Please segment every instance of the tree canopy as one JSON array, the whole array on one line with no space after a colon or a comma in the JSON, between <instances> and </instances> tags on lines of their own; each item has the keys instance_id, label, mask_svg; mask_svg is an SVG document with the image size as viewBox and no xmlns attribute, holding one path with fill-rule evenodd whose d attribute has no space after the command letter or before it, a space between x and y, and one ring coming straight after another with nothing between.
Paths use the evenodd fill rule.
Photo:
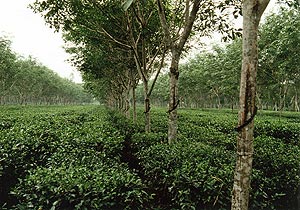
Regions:
<instances>
[{"instance_id":1,"label":"tree canopy","mask_svg":"<svg viewBox=\"0 0 300 210\"><path fill-rule=\"evenodd\" d=\"M293 8L282 8L276 13L271 14L259 28L259 38L258 42L259 52L259 60L257 96L257 104L260 109L287 110L299 111L299 65L298 53L300 49L299 43L299 13L297 9ZM231 108L237 108L238 104L238 93L242 55L242 39L237 39L222 46L214 46L197 54L186 62L180 65L181 75L179 79L179 95L181 107L202 108L216 108L220 107ZM157 90L153 94L153 102L157 102L158 106L163 99L165 105L168 94L168 84L167 75L162 75L162 79L158 79Z\"/></svg>"},{"instance_id":2,"label":"tree canopy","mask_svg":"<svg viewBox=\"0 0 300 210\"><path fill-rule=\"evenodd\" d=\"M77 84L67 79L59 77L58 75L32 57L24 58L12 51L11 46L11 41L3 37L0 40L0 89L1 87L0 96L0 104L58 104L81 103L88 103L92 101L92 96L85 91L84 90L81 84Z\"/></svg>"}]
</instances>

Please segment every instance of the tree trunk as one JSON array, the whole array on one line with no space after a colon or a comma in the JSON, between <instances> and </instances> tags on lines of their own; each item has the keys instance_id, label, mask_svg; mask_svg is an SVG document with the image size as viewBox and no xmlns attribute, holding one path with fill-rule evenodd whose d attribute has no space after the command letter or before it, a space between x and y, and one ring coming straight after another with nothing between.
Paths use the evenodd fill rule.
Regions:
<instances>
[{"instance_id":1,"label":"tree trunk","mask_svg":"<svg viewBox=\"0 0 300 210\"><path fill-rule=\"evenodd\" d=\"M294 108L295 106L294 111L299 112L300 110L298 103L298 96L297 89L295 95L294 101L295 99L294 104Z\"/></svg>"},{"instance_id":2,"label":"tree trunk","mask_svg":"<svg viewBox=\"0 0 300 210\"><path fill-rule=\"evenodd\" d=\"M286 84L284 84L280 89L280 96L279 109L281 112L285 110L286 106L286 97L288 89L288 85Z\"/></svg>"},{"instance_id":3,"label":"tree trunk","mask_svg":"<svg viewBox=\"0 0 300 210\"><path fill-rule=\"evenodd\" d=\"M185 44L187 40L191 33L193 25L196 19L200 6L200 0L194 0L191 7L190 4L193 1L186 1L185 12L185 18L183 22L183 28L182 26L183 31L179 37L177 37L177 42L171 34L172 30L171 30L167 21L164 4L162 0L157 0L158 12L160 19L161 25L164 33L166 45L171 48L172 58L170 70L170 90L169 109L168 138L168 143L170 144L175 141L176 141L177 137L177 107L179 103L177 94L178 92L178 85L179 71L178 67L181 53L182 53Z\"/></svg>"},{"instance_id":4,"label":"tree trunk","mask_svg":"<svg viewBox=\"0 0 300 210\"><path fill-rule=\"evenodd\" d=\"M133 108L133 122L136 123L137 119L136 103L136 89L134 86L132 89L132 98L133 102L132 100L133 106L132 104Z\"/></svg>"},{"instance_id":5,"label":"tree trunk","mask_svg":"<svg viewBox=\"0 0 300 210\"><path fill-rule=\"evenodd\" d=\"M178 70L180 54L174 49L172 53L172 58L170 70L170 80L169 105L169 109L168 113L169 113L168 134L168 143L170 144L177 140L177 129L178 128L177 121L177 107L179 103L178 96L178 89L179 69Z\"/></svg>"},{"instance_id":6,"label":"tree trunk","mask_svg":"<svg viewBox=\"0 0 300 210\"><path fill-rule=\"evenodd\" d=\"M143 81L144 87L144 106L145 122L145 132L150 132L151 128L150 110L150 97L148 95L148 81Z\"/></svg>"},{"instance_id":7,"label":"tree trunk","mask_svg":"<svg viewBox=\"0 0 300 210\"><path fill-rule=\"evenodd\" d=\"M124 94L125 94L124 99L124 110L126 118L129 119L130 117L130 108L129 97L130 89L127 89Z\"/></svg>"},{"instance_id":8,"label":"tree trunk","mask_svg":"<svg viewBox=\"0 0 300 210\"><path fill-rule=\"evenodd\" d=\"M235 170L231 210L247 210L249 201L250 177L252 169L253 153L254 150L253 145L254 117L256 113L257 109L255 105L256 85L256 78L258 62L257 41L258 27L260 18L269 2L269 0L243 0L243 57L240 88L240 100L239 117L237 131L238 129L236 166Z\"/></svg>"}]
</instances>

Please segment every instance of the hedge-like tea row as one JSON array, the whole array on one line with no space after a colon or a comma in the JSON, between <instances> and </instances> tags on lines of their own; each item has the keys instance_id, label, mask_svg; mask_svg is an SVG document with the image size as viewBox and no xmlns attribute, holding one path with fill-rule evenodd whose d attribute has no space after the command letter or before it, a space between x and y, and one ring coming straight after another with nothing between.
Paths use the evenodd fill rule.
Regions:
<instances>
[{"instance_id":1,"label":"hedge-like tea row","mask_svg":"<svg viewBox=\"0 0 300 210\"><path fill-rule=\"evenodd\" d=\"M230 209L231 192L233 181L233 173L235 162L236 136L237 134L234 130L237 120L237 114L223 111L209 111L183 110L179 111L179 137L178 142L171 146L167 144L166 129L165 125L167 120L163 111L154 110L152 117L153 130L160 132L147 134L140 133L132 135L131 146L139 162L139 167L151 193L156 194L155 205L165 209ZM299 141L300 121L292 120L283 116L279 118L261 114L256 118L255 143L255 149L251 190L251 209L297 209L297 197L300 181L300 148Z\"/></svg>"},{"instance_id":2,"label":"hedge-like tea row","mask_svg":"<svg viewBox=\"0 0 300 210\"><path fill-rule=\"evenodd\" d=\"M86 107L79 107L74 110L65 109L61 110L55 108L36 112L37 108L22 109L2 114L1 119L3 125L0 134L0 158L1 162L0 177L1 194L0 199L1 209L9 208L24 209L118 209L146 208L151 197L144 190L145 186L140 178L128 168L127 164L121 162L124 144L124 136L108 122L107 112L104 108Z\"/></svg>"},{"instance_id":3,"label":"hedge-like tea row","mask_svg":"<svg viewBox=\"0 0 300 210\"><path fill-rule=\"evenodd\" d=\"M236 136L235 128L238 114L222 111L179 110L179 118L178 142L171 145L167 145L167 115L164 109L152 109L152 133L143 133L143 115L135 125L118 113L109 111L100 107L63 107L42 108L34 107L26 109L21 107L11 107L0 113L0 209L6 209L149 209L229 209L235 162ZM251 209L296 209L296 197L300 181L299 174L300 156L299 122L291 114L287 117L260 113L255 120L255 149L251 188Z\"/></svg>"}]
</instances>

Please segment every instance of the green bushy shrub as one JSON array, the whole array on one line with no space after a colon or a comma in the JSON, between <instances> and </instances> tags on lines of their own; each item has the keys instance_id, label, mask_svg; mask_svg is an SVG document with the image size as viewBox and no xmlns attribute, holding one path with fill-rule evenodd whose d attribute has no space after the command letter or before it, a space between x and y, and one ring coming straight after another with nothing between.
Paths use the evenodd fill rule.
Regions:
<instances>
[{"instance_id":1,"label":"green bushy shrub","mask_svg":"<svg viewBox=\"0 0 300 210\"><path fill-rule=\"evenodd\" d=\"M108 112L108 123L110 123L110 125L119 131L123 135L127 137L125 138L130 138L131 135L135 133L139 133L144 131L144 127L143 127L142 123L138 122L135 124L129 119L125 117L125 116L118 112L113 110L107 110Z\"/></svg>"},{"instance_id":2,"label":"green bushy shrub","mask_svg":"<svg viewBox=\"0 0 300 210\"><path fill-rule=\"evenodd\" d=\"M21 118L19 114L13 116L9 126L4 126L0 133L0 163L1 167L0 176L0 206L6 204L10 207L16 202L14 196L9 194L9 191L18 184L19 180L24 180L29 171L35 171L36 168L46 167L51 168L58 168L67 165L71 167L85 167L90 170L97 168L101 164L121 163L120 162L124 145L124 138L117 129L111 126L106 120L107 113L100 109L93 111L88 109L82 111L64 110L60 112L51 113L35 113L27 111Z\"/></svg>"},{"instance_id":3,"label":"green bushy shrub","mask_svg":"<svg viewBox=\"0 0 300 210\"><path fill-rule=\"evenodd\" d=\"M235 127L236 127L237 121L237 114L235 113L227 113L226 111L222 110L207 111L191 110L181 110L180 113L179 122L180 120L185 123L192 124L198 127L214 129L215 130L221 132L225 134L229 134L233 132Z\"/></svg>"},{"instance_id":4,"label":"green bushy shrub","mask_svg":"<svg viewBox=\"0 0 300 210\"><path fill-rule=\"evenodd\" d=\"M98 209L146 209L151 197L145 191L141 179L127 169L126 165L114 164L109 165L99 164L97 168L92 170L83 166L78 166L72 167L66 166L62 166L58 168L38 168L30 172L30 174L12 191L19 200L19 204L15 207L18 209Z\"/></svg>"},{"instance_id":5,"label":"green bushy shrub","mask_svg":"<svg viewBox=\"0 0 300 210\"><path fill-rule=\"evenodd\" d=\"M214 207L212 199L208 202L193 194L192 188L187 187L189 182L188 179L179 178L174 175L176 170L182 172L193 171L193 169L184 170L182 164L178 164L180 159L188 159L190 165L201 164L207 163L207 160L195 157L191 158L182 155L187 147L198 143L220 149L234 154L237 134L233 129L235 126L236 114L211 113L195 111L190 113L185 111L180 111L179 116L179 142L183 147L176 152L173 145L169 145L161 144L160 137L152 134L139 134L137 138L140 152L138 157L139 159L150 187L156 194L157 198L164 197L167 202L160 201L159 204L169 206L166 208L187 208L203 206L207 205L209 209ZM267 117L262 114L256 118L255 136L255 152L252 179L251 202L251 209L273 209L282 208L295 205L298 187L300 183L299 178L300 152L298 144L299 140L299 123L285 118L279 120ZM218 208L229 208L230 196L231 195L227 194L227 204L222 205L222 199L219 199ZM160 125L162 120L154 117L152 125ZM232 187L232 183L228 182L225 191L229 192ZM214 191L210 196L218 197L218 192ZM221 156L216 156L215 159L224 158ZM199 154L193 150L189 153ZM183 180L180 182L176 182L172 180ZM234 162L234 157L233 155L231 161ZM194 174L201 174L200 171ZM207 154L208 158L212 154ZM195 177L187 173L191 177ZM227 178L231 178L230 174Z\"/></svg>"},{"instance_id":6,"label":"green bushy shrub","mask_svg":"<svg viewBox=\"0 0 300 210\"><path fill-rule=\"evenodd\" d=\"M287 144L291 144L300 146L300 122L291 122L283 119L279 120L275 119L269 120L263 120L263 118L258 120L257 121L255 125L255 136L264 135L280 139L285 143Z\"/></svg>"},{"instance_id":7,"label":"green bushy shrub","mask_svg":"<svg viewBox=\"0 0 300 210\"><path fill-rule=\"evenodd\" d=\"M77 129L71 128L69 132L62 132L61 137L65 141L58 146L56 152L52 156L52 163L67 162L77 162L84 161L81 163L87 162L86 156L100 157L112 159L119 161L120 159L124 144L124 137L113 127L106 123L106 121L87 122L83 124L81 128ZM96 159L92 162L95 163Z\"/></svg>"},{"instance_id":8,"label":"green bushy shrub","mask_svg":"<svg viewBox=\"0 0 300 210\"><path fill-rule=\"evenodd\" d=\"M47 131L41 131L41 133L47 133L48 137L46 139L44 135L37 135L39 136L32 135L33 130L36 130L37 128L27 123L29 128L26 128L24 122L17 122L9 129L0 132L0 162L2 170L2 173L0 173L0 204L6 203L9 205L14 203L14 197L9 195L10 189L18 183L18 179L24 178L29 170L38 166L42 166L47 164L49 158L55 151L57 145L55 141L56 137L54 133L50 133Z\"/></svg>"},{"instance_id":9,"label":"green bushy shrub","mask_svg":"<svg viewBox=\"0 0 300 210\"><path fill-rule=\"evenodd\" d=\"M233 153L228 151L223 148L217 148L197 142L181 141L172 145L162 144L158 144L141 151L138 155L145 179L147 180L148 186L156 196L157 205L164 208L187 209L200 209L208 206L217 209L221 209L229 206L231 195L230 196L231 189L227 186L232 186L233 172Z\"/></svg>"},{"instance_id":10,"label":"green bushy shrub","mask_svg":"<svg viewBox=\"0 0 300 210\"><path fill-rule=\"evenodd\" d=\"M179 129L179 133L182 137L194 142L200 142L213 146L220 147L224 147L229 150L234 150L236 145L236 138L235 133L229 134L225 134L219 131L212 127L206 126L207 127L197 126L196 125L184 122L181 122L180 125Z\"/></svg>"},{"instance_id":11,"label":"green bushy shrub","mask_svg":"<svg viewBox=\"0 0 300 210\"><path fill-rule=\"evenodd\" d=\"M237 118L236 113L192 110L179 110L178 142L171 145L167 145L167 114L165 109L152 109L152 133L144 133L143 116L141 109L138 123L134 124L119 113L100 108L73 109L34 109L35 112L23 109L13 109L10 115L0 113L0 207L6 202L10 208L21 209L88 209L228 209L230 204L235 158L236 133L233 129ZM255 148L251 188L251 209L274 209L288 207L295 203L300 180L299 175L300 156L299 145L299 122L294 119L276 118L259 114L255 120ZM14 187L13 193L9 198L9 193Z\"/></svg>"},{"instance_id":12,"label":"green bushy shrub","mask_svg":"<svg viewBox=\"0 0 300 210\"><path fill-rule=\"evenodd\" d=\"M275 209L281 207L287 208L292 205L295 205L297 198L297 191L300 184L300 148L289 144L286 144L279 139L267 136L259 136L254 140L255 147L255 151L253 164L252 187L252 206L256 209Z\"/></svg>"},{"instance_id":13,"label":"green bushy shrub","mask_svg":"<svg viewBox=\"0 0 300 210\"><path fill-rule=\"evenodd\" d=\"M167 137L166 133L136 133L132 135L131 140L131 146L133 153L138 153L136 152L142 151L149 148L151 146L158 144L167 143Z\"/></svg>"}]
</instances>

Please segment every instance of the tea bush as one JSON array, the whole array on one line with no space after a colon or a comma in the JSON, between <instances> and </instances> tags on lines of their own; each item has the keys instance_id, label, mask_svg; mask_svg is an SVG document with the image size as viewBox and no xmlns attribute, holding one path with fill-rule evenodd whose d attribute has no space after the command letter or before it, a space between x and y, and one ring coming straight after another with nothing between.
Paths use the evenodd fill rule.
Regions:
<instances>
[{"instance_id":1,"label":"tea bush","mask_svg":"<svg viewBox=\"0 0 300 210\"><path fill-rule=\"evenodd\" d=\"M107 113L104 108L85 108L74 110L55 110L51 112L40 112L34 113L35 108L20 112L16 109L16 114L10 118L10 125L0 131L0 149L1 171L0 176L1 192L0 206L4 208L19 208L24 209L42 207L64 209L65 204L71 209L82 206L88 209L103 205L108 208L128 208L132 205L139 207L146 204L150 198L145 192L140 178L128 169L126 164L121 163L121 158L123 153L125 136L121 135L118 129L113 127L108 120ZM82 182L87 182L83 192L78 194L72 194L73 190ZM107 191L96 193L101 187L100 182L107 183ZM93 181L88 182L85 177L91 177L100 184L93 186ZM54 186L64 188L66 194L60 194ZM95 199L101 195L103 199ZM3 120L8 117L3 115ZM66 175L66 179L61 178Z\"/></svg>"},{"instance_id":2,"label":"tea bush","mask_svg":"<svg viewBox=\"0 0 300 210\"><path fill-rule=\"evenodd\" d=\"M256 124L255 135L255 136L264 135L276 138L281 140L285 143L287 144L291 144L300 146L300 120L297 122L293 122L286 120L270 119L272 120L258 120Z\"/></svg>"},{"instance_id":3,"label":"tea bush","mask_svg":"<svg viewBox=\"0 0 300 210\"><path fill-rule=\"evenodd\" d=\"M269 209L273 206L280 207L288 209L291 205L295 205L297 198L297 192L300 181L300 173L299 169L300 159L300 151L299 147L296 147L291 144L285 144L282 140L266 136L260 136L255 139L255 151L253 165L254 169L252 179L252 206Z\"/></svg>"},{"instance_id":4,"label":"tea bush","mask_svg":"<svg viewBox=\"0 0 300 210\"><path fill-rule=\"evenodd\" d=\"M79 166L72 167L64 165L57 168L38 168L30 172L28 176L21 182L13 192L21 202L16 207L19 209L99 209L142 209L148 207L144 204L149 202L150 196L144 191L141 179L127 169L125 165L117 165L99 164L91 170L89 167Z\"/></svg>"},{"instance_id":5,"label":"tea bush","mask_svg":"<svg viewBox=\"0 0 300 210\"><path fill-rule=\"evenodd\" d=\"M230 203L230 195L231 189L227 187L232 185L233 171L233 152L228 151L223 148L217 148L198 142L191 142L183 140L172 145L163 144L159 144L152 146L142 151L138 154L143 173L147 182L148 186L156 196L157 205L165 209L200 209L207 207L218 209L227 208Z\"/></svg>"},{"instance_id":6,"label":"tea bush","mask_svg":"<svg viewBox=\"0 0 300 210\"><path fill-rule=\"evenodd\" d=\"M136 155L151 192L156 194L157 206L163 206L163 208L193 208L200 209L206 207L210 209L228 209L230 204L230 193L232 186L234 158L237 134L234 129L238 114L219 111L212 113L213 111L179 110L178 122L179 126L178 134L179 138L177 143L173 145L167 145L166 140L162 141L161 134L133 134L132 144L140 151ZM300 163L299 137L300 123L294 119L266 116L262 111L255 120L255 149L251 189L251 209L274 209L286 207L291 209L296 206L297 198L297 193L300 183L299 177L300 171L299 167ZM223 173L227 174L219 180L226 180L219 196L220 182L216 184L210 194L205 191L208 187L203 184L203 174L211 174L203 172L200 166L207 166L210 159L227 162L214 166L221 171L214 171L215 176L218 177ZM164 123L161 118L157 119L158 113L152 116L153 125L160 127L160 123ZM199 183L203 185L196 190L192 191ZM152 130L160 130L158 127ZM211 148L205 150L202 148Z\"/></svg>"},{"instance_id":7,"label":"tea bush","mask_svg":"<svg viewBox=\"0 0 300 210\"><path fill-rule=\"evenodd\" d=\"M160 209L230 209L231 192L235 162L236 140L236 131L237 113L223 110L178 110L178 141L171 145L167 145L167 114L165 109L151 109L152 117L152 132L145 133L142 109L140 109L138 122L134 124L119 113L99 107L92 106L88 107L4 107L5 112L0 112L0 208L5 209ZM299 131L300 125L297 114L280 115L269 113L259 112L255 119L255 148L250 197L250 209L268 209L291 208L296 205L297 190L300 184L299 172L300 158Z\"/></svg>"}]
</instances>

